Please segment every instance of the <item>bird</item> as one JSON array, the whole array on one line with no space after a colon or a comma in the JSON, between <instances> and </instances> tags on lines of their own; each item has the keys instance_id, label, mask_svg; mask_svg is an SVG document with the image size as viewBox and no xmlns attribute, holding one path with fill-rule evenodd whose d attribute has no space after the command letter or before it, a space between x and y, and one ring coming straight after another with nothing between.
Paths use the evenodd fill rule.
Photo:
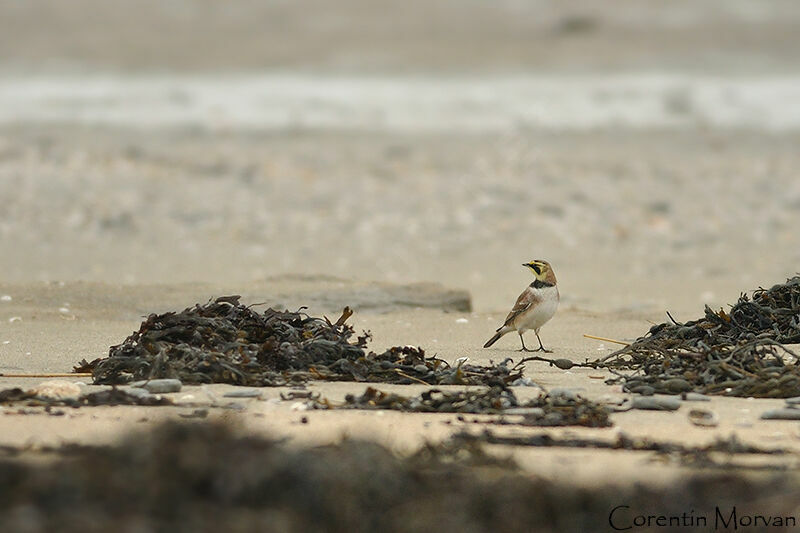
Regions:
<instances>
[{"instance_id":1,"label":"bird","mask_svg":"<svg viewBox=\"0 0 800 533\"><path fill-rule=\"evenodd\" d=\"M523 347L518 351L534 352L539 351L550 353L553 351L545 349L539 336L540 328L554 316L560 300L556 277L550 264L543 260L533 260L521 265L527 268L533 273L535 280L522 292L502 325L497 329L495 335L484 345L484 349L491 346L504 335L512 331L517 331ZM534 330L540 346L535 350L528 349L524 344L523 333L530 329Z\"/></svg>"}]
</instances>

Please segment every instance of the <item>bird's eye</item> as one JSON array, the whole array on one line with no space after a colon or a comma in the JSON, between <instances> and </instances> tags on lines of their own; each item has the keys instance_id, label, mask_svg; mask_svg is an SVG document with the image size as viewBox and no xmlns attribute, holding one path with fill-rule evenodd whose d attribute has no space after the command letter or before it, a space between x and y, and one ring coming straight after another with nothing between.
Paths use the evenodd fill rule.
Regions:
<instances>
[{"instance_id":1,"label":"bird's eye","mask_svg":"<svg viewBox=\"0 0 800 533\"><path fill-rule=\"evenodd\" d=\"M537 264L531 264L531 268L535 271L537 275L540 275L541 273L541 267Z\"/></svg>"}]
</instances>

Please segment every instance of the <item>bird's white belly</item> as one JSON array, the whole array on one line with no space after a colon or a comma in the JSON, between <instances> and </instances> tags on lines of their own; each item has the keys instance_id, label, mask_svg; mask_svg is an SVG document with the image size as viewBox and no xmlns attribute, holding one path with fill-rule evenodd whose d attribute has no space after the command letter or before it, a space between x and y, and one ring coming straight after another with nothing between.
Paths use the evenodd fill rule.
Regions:
<instances>
[{"instance_id":1,"label":"bird's white belly","mask_svg":"<svg viewBox=\"0 0 800 533\"><path fill-rule=\"evenodd\" d=\"M542 289L542 300L533 308L524 313L515 323L516 329L521 332L531 329L537 330L553 317L557 309L559 301L558 293L556 287Z\"/></svg>"}]
</instances>

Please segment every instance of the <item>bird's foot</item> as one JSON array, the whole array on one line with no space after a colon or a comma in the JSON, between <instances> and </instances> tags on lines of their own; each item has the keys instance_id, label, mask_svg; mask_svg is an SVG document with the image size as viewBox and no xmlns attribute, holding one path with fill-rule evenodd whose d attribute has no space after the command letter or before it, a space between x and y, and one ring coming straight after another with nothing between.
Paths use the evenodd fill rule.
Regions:
<instances>
[{"instance_id":1,"label":"bird's foot","mask_svg":"<svg viewBox=\"0 0 800 533\"><path fill-rule=\"evenodd\" d=\"M551 350L549 350L543 347L541 347L534 350L529 350L531 351L538 352L540 351L544 353L553 353L553 351Z\"/></svg>"},{"instance_id":2,"label":"bird's foot","mask_svg":"<svg viewBox=\"0 0 800 533\"><path fill-rule=\"evenodd\" d=\"M529 349L525 347L523 347L516 351L521 352L535 352L539 351L538 349L536 350Z\"/></svg>"}]
</instances>

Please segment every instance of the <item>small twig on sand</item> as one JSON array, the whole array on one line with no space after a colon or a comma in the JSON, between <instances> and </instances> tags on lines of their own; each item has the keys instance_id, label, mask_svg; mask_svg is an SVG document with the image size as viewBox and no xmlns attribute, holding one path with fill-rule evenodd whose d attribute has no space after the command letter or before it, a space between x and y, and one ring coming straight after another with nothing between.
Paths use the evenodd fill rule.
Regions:
<instances>
[{"instance_id":1,"label":"small twig on sand","mask_svg":"<svg viewBox=\"0 0 800 533\"><path fill-rule=\"evenodd\" d=\"M596 336L587 334L583 334L584 337L596 340L604 341L618 344L626 346L630 346L630 343L603 337Z\"/></svg>"},{"instance_id":2,"label":"small twig on sand","mask_svg":"<svg viewBox=\"0 0 800 533\"><path fill-rule=\"evenodd\" d=\"M394 369L397 374L403 377L419 383L425 385L430 385L430 383L428 383L420 379L413 376L407 374L403 372L399 369Z\"/></svg>"}]
</instances>

